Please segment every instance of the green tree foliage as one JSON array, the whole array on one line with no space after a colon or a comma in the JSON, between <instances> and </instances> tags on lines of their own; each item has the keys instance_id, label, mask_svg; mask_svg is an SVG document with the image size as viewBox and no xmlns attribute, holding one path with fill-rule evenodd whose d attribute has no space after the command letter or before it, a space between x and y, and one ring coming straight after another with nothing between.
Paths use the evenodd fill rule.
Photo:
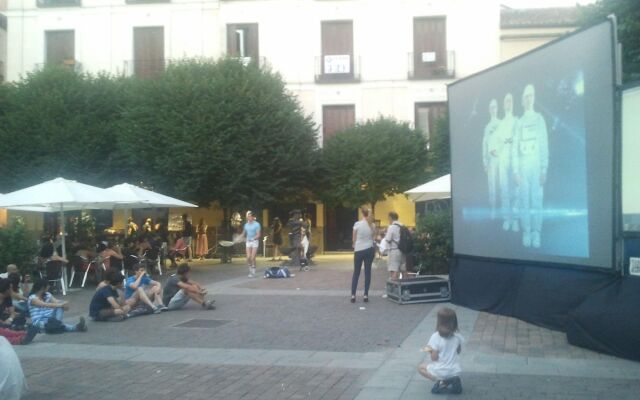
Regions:
<instances>
[{"instance_id":1,"label":"green tree foliage","mask_svg":"<svg viewBox=\"0 0 640 400\"><path fill-rule=\"evenodd\" d=\"M216 62L201 60L187 60L170 66L165 74L153 79L135 80L129 85L126 106L123 111L120 130L121 148L128 174L135 183L140 181L160 191L196 201L203 206L217 200L223 207L257 207L300 197L311 183L317 164L317 134L310 117L305 117L299 104L286 90L280 76L253 63L246 66L234 59L223 59Z\"/></svg>"},{"instance_id":2,"label":"green tree foliage","mask_svg":"<svg viewBox=\"0 0 640 400\"><path fill-rule=\"evenodd\" d=\"M450 147L449 122L447 117L437 118L435 125L435 129L434 136L431 140L430 147L428 153L428 165L427 170L429 175L429 179L435 179L451 172L450 157Z\"/></svg>"},{"instance_id":3,"label":"green tree foliage","mask_svg":"<svg viewBox=\"0 0 640 400\"><path fill-rule=\"evenodd\" d=\"M59 176L92 184L105 185L118 182L115 157L117 153L116 124L122 102L121 80L102 75L94 76L76 73L67 68L57 67L30 74L23 80L14 84L3 85L0 91L0 153L0 192L7 192Z\"/></svg>"},{"instance_id":4,"label":"green tree foliage","mask_svg":"<svg viewBox=\"0 0 640 400\"><path fill-rule=\"evenodd\" d=\"M408 124L381 117L375 120L370 120L338 133L326 141L323 151L323 167L325 176L324 189L321 196L328 204L355 207L368 203L375 207L375 203L395 194L401 193L418 184L423 183L426 176L427 157L426 142L422 134L410 128Z\"/></svg>"},{"instance_id":5,"label":"green tree foliage","mask_svg":"<svg viewBox=\"0 0 640 400\"><path fill-rule=\"evenodd\" d=\"M5 272L7 264L16 264L23 273L28 272L28 266L32 261L37 252L36 241L31 232L27 231L26 227L20 219L15 219L7 226L0 229L0 271Z\"/></svg>"},{"instance_id":6,"label":"green tree foliage","mask_svg":"<svg viewBox=\"0 0 640 400\"><path fill-rule=\"evenodd\" d=\"M419 217L416 226L415 243L414 247L416 254L417 260L421 273L426 274L446 274L449 270L449 262L453 254L453 232L451 210L447 209L427 213Z\"/></svg>"},{"instance_id":7,"label":"green tree foliage","mask_svg":"<svg viewBox=\"0 0 640 400\"><path fill-rule=\"evenodd\" d=\"M580 6L581 14L581 21L584 26L603 20L610 14L615 14L617 18L618 28L618 39L622 45L623 77L624 82L628 82L640 79L640 1L636 0L598 0L595 4Z\"/></svg>"}]
</instances>

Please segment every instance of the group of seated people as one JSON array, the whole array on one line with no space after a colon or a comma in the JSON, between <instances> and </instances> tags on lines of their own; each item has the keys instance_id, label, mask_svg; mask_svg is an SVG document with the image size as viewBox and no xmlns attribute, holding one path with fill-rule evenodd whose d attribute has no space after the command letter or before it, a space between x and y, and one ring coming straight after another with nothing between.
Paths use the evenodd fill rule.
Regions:
<instances>
[{"instance_id":1,"label":"group of seated people","mask_svg":"<svg viewBox=\"0 0 640 400\"><path fill-rule=\"evenodd\" d=\"M15 345L20 344L24 345L30 343L39 332L56 333L76 331L85 332L87 329L85 320L82 316L76 324L67 324L63 322L64 311L68 310L69 306L68 302L56 299L49 291L49 282L45 279L37 279L29 289L28 276L21 276L16 265L10 263L5 274L0 274L0 335L6 338L10 343Z\"/></svg>"},{"instance_id":2,"label":"group of seated people","mask_svg":"<svg viewBox=\"0 0 640 400\"><path fill-rule=\"evenodd\" d=\"M177 310L185 306L191 300L200 305L203 309L210 310L215 309L214 300L206 300L207 291L198 283L190 279L190 267L186 263L178 266L177 273L169 278L163 291L161 284L148 276L146 266L141 262L135 269L135 274L125 279L121 272L113 268L107 271L105 278L98 286L89 306L89 316L96 321L119 321L136 316L147 314L157 314L164 311Z\"/></svg>"},{"instance_id":3,"label":"group of seated people","mask_svg":"<svg viewBox=\"0 0 640 400\"><path fill-rule=\"evenodd\" d=\"M215 309L214 300L206 300L207 290L190 278L190 266L185 263L179 265L176 273L167 280L164 291L160 283L150 278L145 263L139 263L134 268L135 274L125 279L119 269L113 267L107 270L103 279L98 285L89 306L89 316L95 321L121 321L131 317L147 314L158 314L164 311L181 309L191 300L207 311ZM12 345L29 344L38 333L87 332L86 319L81 316L76 324L64 323L64 311L69 310L69 302L60 300L54 297L49 290L49 281L45 279L37 279L29 289L28 276L22 277L14 264L7 266L7 273L0 275L0 335L6 338Z\"/></svg>"}]
</instances>

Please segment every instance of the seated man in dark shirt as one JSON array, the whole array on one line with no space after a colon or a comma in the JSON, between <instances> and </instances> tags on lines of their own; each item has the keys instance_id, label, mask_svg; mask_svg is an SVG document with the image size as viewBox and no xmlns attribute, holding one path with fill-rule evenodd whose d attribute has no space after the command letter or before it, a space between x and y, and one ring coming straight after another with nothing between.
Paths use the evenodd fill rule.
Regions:
<instances>
[{"instance_id":1,"label":"seated man in dark shirt","mask_svg":"<svg viewBox=\"0 0 640 400\"><path fill-rule=\"evenodd\" d=\"M189 279L190 268L188 264L184 263L178 266L177 273L171 276L166 283L163 300L169 310L177 310L183 307L191 300L201 305L203 309L211 310L215 309L214 300L206 301L205 297L208 292L200 284Z\"/></svg>"},{"instance_id":2,"label":"seated man in dark shirt","mask_svg":"<svg viewBox=\"0 0 640 400\"><path fill-rule=\"evenodd\" d=\"M90 317L96 321L120 321L126 318L130 310L130 306L118 301L119 297L118 290L123 288L123 283L124 277L119 271L110 276L109 284L96 291L90 303Z\"/></svg>"}]
</instances>

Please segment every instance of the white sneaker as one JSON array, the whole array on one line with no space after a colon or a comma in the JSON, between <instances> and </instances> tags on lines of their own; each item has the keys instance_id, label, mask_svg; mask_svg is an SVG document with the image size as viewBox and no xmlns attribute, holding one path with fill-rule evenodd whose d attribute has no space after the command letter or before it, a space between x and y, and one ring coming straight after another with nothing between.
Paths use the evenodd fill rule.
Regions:
<instances>
[{"instance_id":1,"label":"white sneaker","mask_svg":"<svg viewBox=\"0 0 640 400\"><path fill-rule=\"evenodd\" d=\"M531 245L531 233L529 232L524 232L523 234L522 243L524 247L530 247Z\"/></svg>"},{"instance_id":2,"label":"white sneaker","mask_svg":"<svg viewBox=\"0 0 640 400\"><path fill-rule=\"evenodd\" d=\"M532 246L535 248L539 248L541 244L540 234L538 231L534 231L532 234Z\"/></svg>"}]
</instances>

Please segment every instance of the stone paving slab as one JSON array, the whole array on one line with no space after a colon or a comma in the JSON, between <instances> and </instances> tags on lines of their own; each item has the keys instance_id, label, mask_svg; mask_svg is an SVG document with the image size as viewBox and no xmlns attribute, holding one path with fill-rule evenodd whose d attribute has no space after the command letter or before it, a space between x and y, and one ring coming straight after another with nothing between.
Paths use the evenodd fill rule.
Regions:
<instances>
[{"instance_id":1,"label":"stone paving slab","mask_svg":"<svg viewBox=\"0 0 640 400\"><path fill-rule=\"evenodd\" d=\"M253 295L232 295L220 294L216 296L217 309L213 311L204 311L194 304L190 304L183 310L134 318L120 323L88 323L89 332L83 333L71 333L60 335L39 335L34 343L46 342L88 344L101 344L138 346L224 348L242 349L331 351L350 352L375 352L397 347L412 330L426 316L434 305L424 304L400 306L379 297L371 299L370 303L350 304L348 296L290 296L282 295L262 296L257 293ZM174 327L192 319L228 320L232 322L213 328L180 328Z\"/></svg>"},{"instance_id":2,"label":"stone paving slab","mask_svg":"<svg viewBox=\"0 0 640 400\"><path fill-rule=\"evenodd\" d=\"M54 367L48 359L23 359L23 365L30 383L29 391L23 400L69 400L92 399L99 400L146 399L165 400L186 399L191 400L228 399L312 399L335 400L352 398L369 374L368 370L352 369L250 366L210 365L192 364L188 365L157 363L144 363L125 361L99 361L58 359Z\"/></svg>"}]
</instances>

